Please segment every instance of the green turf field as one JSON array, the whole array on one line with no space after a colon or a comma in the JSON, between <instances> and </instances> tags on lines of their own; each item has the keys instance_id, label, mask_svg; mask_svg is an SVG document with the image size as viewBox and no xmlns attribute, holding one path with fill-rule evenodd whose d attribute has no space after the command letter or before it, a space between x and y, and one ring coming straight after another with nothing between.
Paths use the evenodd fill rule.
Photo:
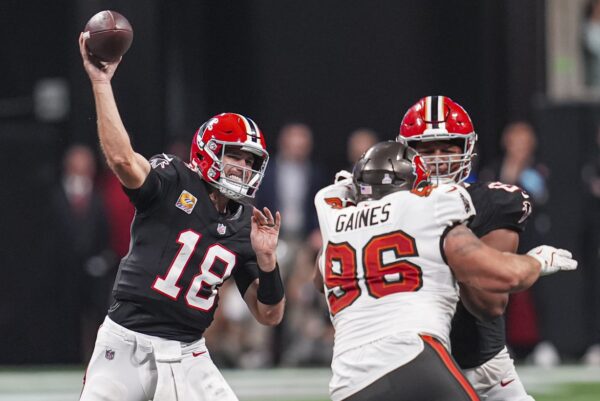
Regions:
<instances>
[{"instance_id":1,"label":"green turf field","mask_svg":"<svg viewBox=\"0 0 600 401\"><path fill-rule=\"evenodd\" d=\"M275 369L246 371L240 370L223 372L241 401L327 401L327 385L330 373L329 369ZM80 391L83 368L63 368L59 367L45 368L22 368L16 369L5 367L0 369L0 401L77 401ZM537 401L600 401L600 368L588 368L577 366L562 366L557 368L545 369L524 366L517 369L526 387Z\"/></svg>"},{"instance_id":2,"label":"green turf field","mask_svg":"<svg viewBox=\"0 0 600 401\"><path fill-rule=\"evenodd\" d=\"M568 383L555 386L552 390L551 394L545 393L532 393L531 395L538 401L596 401L600 400L600 383Z\"/></svg>"}]
</instances>

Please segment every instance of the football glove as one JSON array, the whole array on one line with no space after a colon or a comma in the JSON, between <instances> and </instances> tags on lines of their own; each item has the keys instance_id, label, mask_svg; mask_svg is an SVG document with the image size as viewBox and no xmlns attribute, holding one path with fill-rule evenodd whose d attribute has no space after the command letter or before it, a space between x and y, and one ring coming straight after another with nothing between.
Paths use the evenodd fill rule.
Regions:
<instances>
[{"instance_id":1,"label":"football glove","mask_svg":"<svg viewBox=\"0 0 600 401\"><path fill-rule=\"evenodd\" d=\"M334 184L344 180L352 180L353 177L351 172L349 172L345 170L341 170L335 174Z\"/></svg>"},{"instance_id":2,"label":"football glove","mask_svg":"<svg viewBox=\"0 0 600 401\"><path fill-rule=\"evenodd\" d=\"M527 254L528 255L536 259L541 265L541 270L540 275L548 275L563 270L576 270L578 262L572 258L572 254L568 251L563 249L559 249L546 245L542 245L530 250Z\"/></svg>"}]
</instances>

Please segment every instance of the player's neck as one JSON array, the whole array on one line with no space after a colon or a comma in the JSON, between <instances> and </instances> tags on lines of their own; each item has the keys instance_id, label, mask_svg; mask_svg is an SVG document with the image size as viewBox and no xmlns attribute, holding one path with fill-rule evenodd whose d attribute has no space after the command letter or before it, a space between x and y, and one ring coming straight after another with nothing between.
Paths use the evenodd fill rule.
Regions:
<instances>
[{"instance_id":1,"label":"player's neck","mask_svg":"<svg viewBox=\"0 0 600 401\"><path fill-rule=\"evenodd\" d=\"M210 192L209 196L213 204L219 213L224 214L226 214L228 211L229 198L226 197L219 192L217 191L214 191Z\"/></svg>"}]
</instances>

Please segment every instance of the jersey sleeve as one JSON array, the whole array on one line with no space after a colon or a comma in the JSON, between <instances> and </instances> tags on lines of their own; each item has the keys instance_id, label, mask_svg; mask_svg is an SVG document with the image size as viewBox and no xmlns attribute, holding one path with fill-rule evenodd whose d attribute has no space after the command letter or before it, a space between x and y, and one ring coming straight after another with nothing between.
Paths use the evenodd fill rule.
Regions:
<instances>
[{"instance_id":1,"label":"jersey sleeve","mask_svg":"<svg viewBox=\"0 0 600 401\"><path fill-rule=\"evenodd\" d=\"M476 219L477 225L475 232L479 237L497 229L508 229L520 233L524 231L528 218L532 211L532 206L530 196L523 190L517 186L504 184L499 182L486 183L471 193L477 212L478 218Z\"/></svg>"},{"instance_id":2,"label":"jersey sleeve","mask_svg":"<svg viewBox=\"0 0 600 401\"><path fill-rule=\"evenodd\" d=\"M336 174L336 182L333 184L326 187L319 191L315 197L315 206L318 212L324 208L330 208L339 209L356 205L354 188L351 177L345 177L338 175L344 171Z\"/></svg>"},{"instance_id":3,"label":"jersey sleeve","mask_svg":"<svg viewBox=\"0 0 600 401\"><path fill-rule=\"evenodd\" d=\"M175 159L171 156L164 154L154 156L149 160L151 169L142 186L136 189L131 189L123 187L124 191L137 210L141 212L148 210L161 199L163 194L165 194L169 186L178 179L178 173L173 163Z\"/></svg>"},{"instance_id":4,"label":"jersey sleeve","mask_svg":"<svg viewBox=\"0 0 600 401\"><path fill-rule=\"evenodd\" d=\"M475 215L475 208L468 192L462 186L453 185L444 185L435 189L436 196L435 201L435 215L436 223L442 226L451 226L470 221Z\"/></svg>"},{"instance_id":5,"label":"jersey sleeve","mask_svg":"<svg viewBox=\"0 0 600 401\"><path fill-rule=\"evenodd\" d=\"M258 265L256 259L250 259L245 263L235 270L233 274L238 290L242 297L244 297L246 291L250 285L254 280L258 278Z\"/></svg>"}]
</instances>

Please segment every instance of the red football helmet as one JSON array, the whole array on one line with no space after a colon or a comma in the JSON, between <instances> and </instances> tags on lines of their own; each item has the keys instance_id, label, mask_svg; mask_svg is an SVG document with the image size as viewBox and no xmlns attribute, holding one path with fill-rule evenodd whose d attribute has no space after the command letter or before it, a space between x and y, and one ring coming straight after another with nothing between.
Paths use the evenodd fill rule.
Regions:
<instances>
[{"instance_id":1,"label":"red football helmet","mask_svg":"<svg viewBox=\"0 0 600 401\"><path fill-rule=\"evenodd\" d=\"M472 159L475 155L474 148L477 137L471 119L467 113L461 106L445 96L429 96L421 99L408 110L402 120L397 141L406 141L412 146L411 142L446 141L456 141L463 149L462 153L445 156L421 155L438 182L462 182L469 176L472 165ZM447 172L441 173L439 168L440 164L448 164Z\"/></svg>"},{"instance_id":2,"label":"red football helmet","mask_svg":"<svg viewBox=\"0 0 600 401\"><path fill-rule=\"evenodd\" d=\"M264 175L269 156L267 151L264 137L256 123L249 118L233 113L223 113L213 117L206 122L196 131L192 143L190 155L190 164L201 176L207 182L216 188L227 197L234 200L246 200L254 197ZM228 177L223 173L226 165L223 161L223 157L226 153L228 147L234 147L253 154L255 158L252 168L242 168L243 178L233 177Z\"/></svg>"}]
</instances>

